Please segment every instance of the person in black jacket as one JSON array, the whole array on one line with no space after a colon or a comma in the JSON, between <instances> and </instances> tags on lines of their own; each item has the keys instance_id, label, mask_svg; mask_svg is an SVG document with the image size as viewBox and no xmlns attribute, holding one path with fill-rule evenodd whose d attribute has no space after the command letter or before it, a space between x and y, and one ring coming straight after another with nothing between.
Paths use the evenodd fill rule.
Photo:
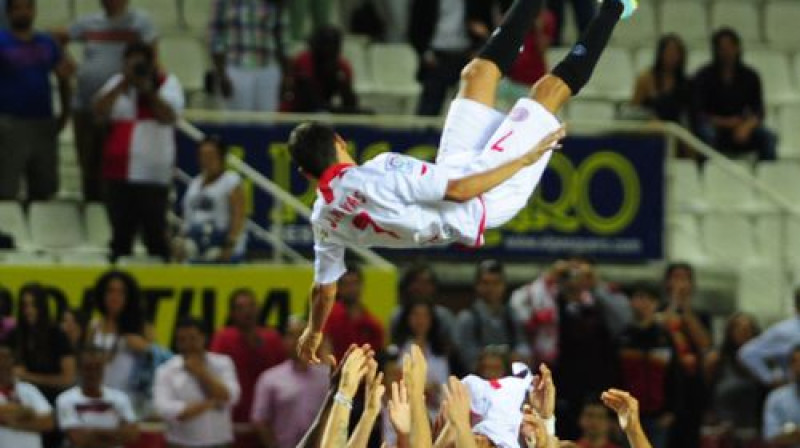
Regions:
<instances>
[{"instance_id":1,"label":"person in black jacket","mask_svg":"<svg viewBox=\"0 0 800 448\"><path fill-rule=\"evenodd\" d=\"M693 103L695 119L695 131L702 140L729 156L740 156L750 152L755 152L760 160L775 160L777 140L776 135L764 126L765 111L761 80L757 72L741 61L742 55L741 40L737 33L729 28L722 28L715 33L712 39L712 62L699 70L694 80L693 93Z\"/></svg>"}]
</instances>

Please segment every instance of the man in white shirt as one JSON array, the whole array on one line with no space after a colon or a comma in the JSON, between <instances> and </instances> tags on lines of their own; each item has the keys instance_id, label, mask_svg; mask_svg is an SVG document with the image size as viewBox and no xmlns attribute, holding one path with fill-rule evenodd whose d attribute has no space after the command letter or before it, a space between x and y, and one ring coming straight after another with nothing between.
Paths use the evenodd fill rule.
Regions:
<instances>
[{"instance_id":1,"label":"man in white shirt","mask_svg":"<svg viewBox=\"0 0 800 448\"><path fill-rule=\"evenodd\" d=\"M137 419L127 394L121 391L102 386L106 361L106 352L93 346L82 350L80 358L80 372L81 384L65 391L56 400L59 427L66 435L70 447L81 448L110 447L121 447L133 442L138 438L139 431L136 423Z\"/></svg>"},{"instance_id":2,"label":"man in white shirt","mask_svg":"<svg viewBox=\"0 0 800 448\"><path fill-rule=\"evenodd\" d=\"M52 430L54 426L52 408L45 398L36 387L28 383L16 381L13 373L15 362L12 348L4 341L0 346L0 447L17 448L42 448L41 433Z\"/></svg>"},{"instance_id":3,"label":"man in white shirt","mask_svg":"<svg viewBox=\"0 0 800 448\"><path fill-rule=\"evenodd\" d=\"M166 439L169 445L174 448L192 447L196 448L227 447L233 442L233 434L231 410L239 399L240 391L233 362L228 356L205 351L207 336L202 322L186 317L176 325L176 346L179 354L157 369L154 387L154 406L157 412L167 423Z\"/></svg>"},{"instance_id":4,"label":"man in white shirt","mask_svg":"<svg viewBox=\"0 0 800 448\"><path fill-rule=\"evenodd\" d=\"M449 109L435 165L398 154L383 154L358 167L348 151L346 142L329 127L316 123L303 123L293 131L289 140L289 152L306 177L318 181L318 197L314 205L311 221L315 236L315 276L310 321L298 347L304 360L320 362L316 353L322 341L322 329L336 297L336 281L345 272L344 255L346 245L404 248L440 246L454 243L481 246L484 230L501 227L526 206L564 132L555 114L586 85L618 21L631 16L637 7L637 0L603 0L598 13L579 41L557 66L534 85L528 98L521 98L507 116L494 109L497 86L503 75L509 72L533 18L539 14L542 0L516 0L478 55L463 69L461 90Z\"/></svg>"}]
</instances>

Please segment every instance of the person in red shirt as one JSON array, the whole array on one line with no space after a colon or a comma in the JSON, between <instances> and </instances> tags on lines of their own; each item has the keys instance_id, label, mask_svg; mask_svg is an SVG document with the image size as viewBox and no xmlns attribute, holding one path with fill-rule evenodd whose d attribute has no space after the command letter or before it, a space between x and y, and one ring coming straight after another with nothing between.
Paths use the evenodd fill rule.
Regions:
<instances>
[{"instance_id":1,"label":"person in red shirt","mask_svg":"<svg viewBox=\"0 0 800 448\"><path fill-rule=\"evenodd\" d=\"M385 331L382 323L367 310L362 301L363 276L359 267L348 263L346 273L338 280L337 289L337 299L333 306L324 331L332 346L334 355L339 361L351 344L368 344L377 351L383 348L385 339Z\"/></svg>"},{"instance_id":2,"label":"person in red shirt","mask_svg":"<svg viewBox=\"0 0 800 448\"><path fill-rule=\"evenodd\" d=\"M613 443L609 438L612 422L612 417L609 410L599 399L594 398L589 400L584 405L580 417L579 424L582 434L580 439L576 441L576 445L581 448L619 448L619 446Z\"/></svg>"},{"instance_id":3,"label":"person in red shirt","mask_svg":"<svg viewBox=\"0 0 800 448\"><path fill-rule=\"evenodd\" d=\"M250 417L255 385L262 372L286 360L287 356L281 335L273 329L258 326L258 313L256 297L253 291L248 289L238 289L231 294L229 305L229 318L228 325L214 334L209 351L227 355L233 360L241 390L241 397L233 411L233 421L240 429L236 430L237 447L254 448L259 446L258 438L250 426Z\"/></svg>"}]
</instances>

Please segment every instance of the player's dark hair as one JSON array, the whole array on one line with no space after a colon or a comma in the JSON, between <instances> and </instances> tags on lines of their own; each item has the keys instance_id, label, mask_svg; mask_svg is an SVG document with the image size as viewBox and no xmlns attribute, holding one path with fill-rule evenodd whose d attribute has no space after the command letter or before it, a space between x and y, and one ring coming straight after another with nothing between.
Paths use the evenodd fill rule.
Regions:
<instances>
[{"instance_id":1,"label":"player's dark hair","mask_svg":"<svg viewBox=\"0 0 800 448\"><path fill-rule=\"evenodd\" d=\"M306 173L318 179L326 169L336 163L336 134L331 127L317 122L308 122L298 125L291 133L288 144L290 154L294 162Z\"/></svg>"},{"instance_id":2,"label":"player's dark hair","mask_svg":"<svg viewBox=\"0 0 800 448\"><path fill-rule=\"evenodd\" d=\"M654 63L652 69L652 74L655 79L656 85L660 90L664 85L664 55L668 47L672 44L676 45L680 53L680 59L672 74L675 80L675 83L678 88L682 88L686 82L686 68L687 52L685 44L678 34L672 33L668 33L661 37L658 42Z\"/></svg>"},{"instance_id":3,"label":"player's dark hair","mask_svg":"<svg viewBox=\"0 0 800 448\"><path fill-rule=\"evenodd\" d=\"M489 273L499 275L505 279L505 273L504 266L499 260L493 259L488 259L480 262L477 266L475 273L475 281L478 281L482 275Z\"/></svg>"},{"instance_id":4,"label":"player's dark hair","mask_svg":"<svg viewBox=\"0 0 800 448\"><path fill-rule=\"evenodd\" d=\"M733 29L729 27L723 27L714 32L711 42L712 46L712 62L714 66L718 66L720 63L719 49L723 40L725 39L729 39L733 41L739 49L739 53L737 61L737 65L741 63L741 54L742 42L738 33Z\"/></svg>"},{"instance_id":5,"label":"player's dark hair","mask_svg":"<svg viewBox=\"0 0 800 448\"><path fill-rule=\"evenodd\" d=\"M224 164L226 159L229 152L229 148L227 144L223 141L221 137L214 135L208 136L199 142L198 148L204 145L210 145L214 147L220 159Z\"/></svg>"}]
</instances>

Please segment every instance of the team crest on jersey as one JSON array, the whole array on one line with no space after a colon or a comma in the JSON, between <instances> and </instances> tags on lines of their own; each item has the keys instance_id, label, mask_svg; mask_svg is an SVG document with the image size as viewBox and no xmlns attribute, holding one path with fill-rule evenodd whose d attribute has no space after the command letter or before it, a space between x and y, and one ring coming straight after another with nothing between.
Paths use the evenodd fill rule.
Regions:
<instances>
[{"instance_id":1,"label":"team crest on jersey","mask_svg":"<svg viewBox=\"0 0 800 448\"><path fill-rule=\"evenodd\" d=\"M412 174L414 167L414 160L398 155L389 155L386 160L386 171L395 171L406 174Z\"/></svg>"}]
</instances>

